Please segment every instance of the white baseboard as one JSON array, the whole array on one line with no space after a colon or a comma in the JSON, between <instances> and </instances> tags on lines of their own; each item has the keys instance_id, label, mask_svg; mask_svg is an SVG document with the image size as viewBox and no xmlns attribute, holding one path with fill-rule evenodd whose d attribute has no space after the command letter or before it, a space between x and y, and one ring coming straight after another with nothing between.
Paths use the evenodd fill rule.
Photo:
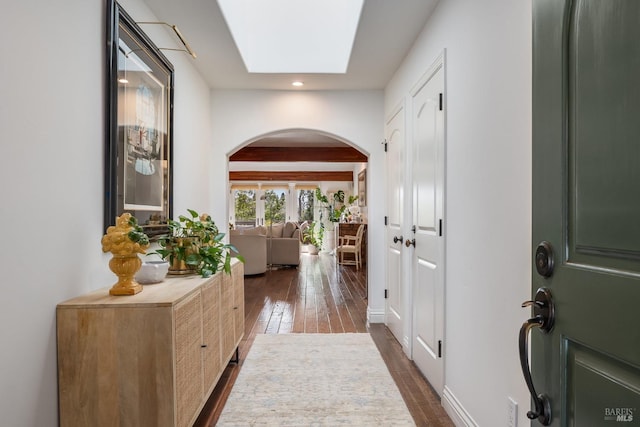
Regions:
<instances>
[{"instance_id":1,"label":"white baseboard","mask_svg":"<svg viewBox=\"0 0 640 427\"><path fill-rule=\"evenodd\" d=\"M385 323L385 311L383 310L371 310L368 306L367 311L367 321L369 324L374 323Z\"/></svg>"},{"instance_id":2,"label":"white baseboard","mask_svg":"<svg viewBox=\"0 0 640 427\"><path fill-rule=\"evenodd\" d=\"M442 397L442 405L456 427L478 427L478 425L468 413L457 399L451 390L445 385Z\"/></svg>"}]
</instances>

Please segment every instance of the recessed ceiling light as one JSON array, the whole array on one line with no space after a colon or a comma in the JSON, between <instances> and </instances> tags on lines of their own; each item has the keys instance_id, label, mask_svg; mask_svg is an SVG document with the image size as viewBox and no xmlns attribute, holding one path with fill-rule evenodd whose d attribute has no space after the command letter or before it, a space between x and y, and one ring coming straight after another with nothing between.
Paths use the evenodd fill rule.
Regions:
<instances>
[{"instance_id":1,"label":"recessed ceiling light","mask_svg":"<svg viewBox=\"0 0 640 427\"><path fill-rule=\"evenodd\" d=\"M301 81L296 81L292 82L292 85L296 87L300 87L304 85L305 84Z\"/></svg>"},{"instance_id":2,"label":"recessed ceiling light","mask_svg":"<svg viewBox=\"0 0 640 427\"><path fill-rule=\"evenodd\" d=\"M217 0L221 10L248 72L253 73L346 73L364 0Z\"/></svg>"},{"instance_id":3,"label":"recessed ceiling light","mask_svg":"<svg viewBox=\"0 0 640 427\"><path fill-rule=\"evenodd\" d=\"M130 82L125 78L121 78L117 80L119 81L117 82L123 83L121 84L126 84Z\"/></svg>"}]
</instances>

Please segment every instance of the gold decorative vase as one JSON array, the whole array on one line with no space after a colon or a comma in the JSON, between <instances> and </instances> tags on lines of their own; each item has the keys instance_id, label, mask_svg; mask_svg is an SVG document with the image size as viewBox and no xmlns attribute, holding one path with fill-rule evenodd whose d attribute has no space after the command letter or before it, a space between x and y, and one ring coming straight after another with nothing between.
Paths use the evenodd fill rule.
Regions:
<instances>
[{"instance_id":1,"label":"gold decorative vase","mask_svg":"<svg viewBox=\"0 0 640 427\"><path fill-rule=\"evenodd\" d=\"M142 265L142 262L136 253L132 255L113 255L113 258L109 262L109 268L115 273L118 278L118 280L108 292L112 295L133 295L142 291L142 286L133 278Z\"/></svg>"},{"instance_id":2,"label":"gold decorative vase","mask_svg":"<svg viewBox=\"0 0 640 427\"><path fill-rule=\"evenodd\" d=\"M102 246L103 252L111 252L113 256L109 263L109 268L118 276L118 281L113 285L109 292L112 295L133 295L142 291L142 286L134 278L136 272L140 269L142 262L138 256L139 253L144 254L148 244L141 244L130 239L130 232L135 229L135 218L132 219L131 214L126 213L116 219L116 226L112 226L108 227L107 232L102 239Z\"/></svg>"}]
</instances>

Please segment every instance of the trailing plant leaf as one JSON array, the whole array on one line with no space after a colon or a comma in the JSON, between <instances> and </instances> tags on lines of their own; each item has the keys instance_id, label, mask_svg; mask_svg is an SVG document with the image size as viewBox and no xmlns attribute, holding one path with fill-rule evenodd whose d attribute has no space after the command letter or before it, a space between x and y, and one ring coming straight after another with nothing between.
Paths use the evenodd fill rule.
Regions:
<instances>
[{"instance_id":1,"label":"trailing plant leaf","mask_svg":"<svg viewBox=\"0 0 640 427\"><path fill-rule=\"evenodd\" d=\"M322 193L319 187L317 187L315 191L315 196L317 201L328 204L329 202L327 196Z\"/></svg>"},{"instance_id":2,"label":"trailing plant leaf","mask_svg":"<svg viewBox=\"0 0 640 427\"><path fill-rule=\"evenodd\" d=\"M201 257L197 254L192 253L186 256L185 263L186 264L193 267L197 267L200 265L201 261Z\"/></svg>"},{"instance_id":3,"label":"trailing plant leaf","mask_svg":"<svg viewBox=\"0 0 640 427\"><path fill-rule=\"evenodd\" d=\"M329 220L332 222L339 222L341 216L345 209L345 208L344 204L341 208L337 209L331 209L330 212L330 216Z\"/></svg>"}]
</instances>

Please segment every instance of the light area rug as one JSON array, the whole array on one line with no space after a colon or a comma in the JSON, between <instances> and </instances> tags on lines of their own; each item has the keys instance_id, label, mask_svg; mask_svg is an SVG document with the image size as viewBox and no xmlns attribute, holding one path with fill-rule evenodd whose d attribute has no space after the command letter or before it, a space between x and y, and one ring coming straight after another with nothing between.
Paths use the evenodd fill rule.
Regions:
<instances>
[{"instance_id":1,"label":"light area rug","mask_svg":"<svg viewBox=\"0 0 640 427\"><path fill-rule=\"evenodd\" d=\"M370 334L356 333L341 334L291 334L257 335L242 367L218 422L217 426L415 426L414 422Z\"/></svg>"}]
</instances>

